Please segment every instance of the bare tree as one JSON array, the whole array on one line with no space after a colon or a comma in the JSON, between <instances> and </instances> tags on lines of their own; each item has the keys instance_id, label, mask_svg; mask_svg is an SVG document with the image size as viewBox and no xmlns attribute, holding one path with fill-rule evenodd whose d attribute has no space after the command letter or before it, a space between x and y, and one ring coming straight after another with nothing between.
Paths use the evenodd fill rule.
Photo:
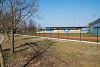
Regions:
<instances>
[{"instance_id":1,"label":"bare tree","mask_svg":"<svg viewBox=\"0 0 100 67\"><path fill-rule=\"evenodd\" d=\"M43 28L39 23L38 25L38 31L42 31L43 29Z\"/></svg>"},{"instance_id":2,"label":"bare tree","mask_svg":"<svg viewBox=\"0 0 100 67\"><path fill-rule=\"evenodd\" d=\"M9 34L11 31L11 23L10 18L11 20L11 15L8 13L2 13L2 17L3 16L1 20L0 18L0 24L2 28L3 30L4 28L5 33L8 37L9 42L10 42L10 38Z\"/></svg>"},{"instance_id":3,"label":"bare tree","mask_svg":"<svg viewBox=\"0 0 100 67\"><path fill-rule=\"evenodd\" d=\"M32 16L32 17L38 16L36 15L36 12L37 12L37 7L39 6L37 5L37 0L4 0L2 1L3 5L1 5L2 9L1 10L2 12L1 13L2 13L2 18L1 19L2 19L2 23L1 23L3 27L9 36L9 32L7 32L7 29L5 28L4 21L2 18L5 17L3 16L5 13L8 13L10 16L11 18L8 21L6 20L7 23L10 24L11 37L10 37L11 40L10 40L10 43L11 43L11 52L14 53L14 34L16 33L16 31L20 27L21 24L27 20L28 20L28 18Z\"/></svg>"},{"instance_id":4,"label":"bare tree","mask_svg":"<svg viewBox=\"0 0 100 67\"><path fill-rule=\"evenodd\" d=\"M37 23L35 21L31 20L29 20L28 29L29 32L35 32L37 28Z\"/></svg>"},{"instance_id":5,"label":"bare tree","mask_svg":"<svg viewBox=\"0 0 100 67\"><path fill-rule=\"evenodd\" d=\"M27 29L27 23L25 22L23 22L19 27L17 31L18 32L22 33L26 33Z\"/></svg>"}]
</instances>

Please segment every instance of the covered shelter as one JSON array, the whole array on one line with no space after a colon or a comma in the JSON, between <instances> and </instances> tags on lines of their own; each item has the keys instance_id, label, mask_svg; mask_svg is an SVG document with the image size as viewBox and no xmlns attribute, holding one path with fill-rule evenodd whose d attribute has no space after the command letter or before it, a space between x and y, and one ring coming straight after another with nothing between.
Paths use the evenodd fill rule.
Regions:
<instances>
[{"instance_id":1,"label":"covered shelter","mask_svg":"<svg viewBox=\"0 0 100 67\"><path fill-rule=\"evenodd\" d=\"M87 33L88 32L88 28L90 27L86 26L83 26L85 27L45 27L46 32L57 33L59 30L59 33L67 33L65 32L70 33L78 33L82 32L83 33Z\"/></svg>"},{"instance_id":2,"label":"covered shelter","mask_svg":"<svg viewBox=\"0 0 100 67\"><path fill-rule=\"evenodd\" d=\"M89 24L90 29L90 33L94 34L98 34L96 33L100 34L100 18L98 18L98 19L94 21Z\"/></svg>"}]
</instances>

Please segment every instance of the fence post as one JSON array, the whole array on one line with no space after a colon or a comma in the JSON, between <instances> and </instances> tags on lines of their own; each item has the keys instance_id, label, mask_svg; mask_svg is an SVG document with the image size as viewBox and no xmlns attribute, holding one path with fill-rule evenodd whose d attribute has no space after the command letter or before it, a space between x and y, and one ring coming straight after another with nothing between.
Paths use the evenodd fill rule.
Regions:
<instances>
[{"instance_id":1,"label":"fence post","mask_svg":"<svg viewBox=\"0 0 100 67\"><path fill-rule=\"evenodd\" d=\"M81 27L80 29L80 43L81 41Z\"/></svg>"},{"instance_id":2,"label":"fence post","mask_svg":"<svg viewBox=\"0 0 100 67\"><path fill-rule=\"evenodd\" d=\"M44 38L45 36L45 28L44 30Z\"/></svg>"},{"instance_id":3,"label":"fence post","mask_svg":"<svg viewBox=\"0 0 100 67\"><path fill-rule=\"evenodd\" d=\"M64 28L65 40L66 38L66 29ZM63 38L63 37L62 36L62 38Z\"/></svg>"},{"instance_id":4,"label":"fence post","mask_svg":"<svg viewBox=\"0 0 100 67\"><path fill-rule=\"evenodd\" d=\"M40 29L39 31L39 38L40 36Z\"/></svg>"},{"instance_id":5,"label":"fence post","mask_svg":"<svg viewBox=\"0 0 100 67\"><path fill-rule=\"evenodd\" d=\"M67 35L67 41L68 39L68 33L69 29L68 28Z\"/></svg>"},{"instance_id":6,"label":"fence post","mask_svg":"<svg viewBox=\"0 0 100 67\"><path fill-rule=\"evenodd\" d=\"M51 37L51 27L50 29L50 39Z\"/></svg>"},{"instance_id":7,"label":"fence post","mask_svg":"<svg viewBox=\"0 0 100 67\"><path fill-rule=\"evenodd\" d=\"M58 29L58 40L59 38L59 27Z\"/></svg>"},{"instance_id":8,"label":"fence post","mask_svg":"<svg viewBox=\"0 0 100 67\"><path fill-rule=\"evenodd\" d=\"M35 31L35 38L36 36L36 29Z\"/></svg>"},{"instance_id":9,"label":"fence post","mask_svg":"<svg viewBox=\"0 0 100 67\"><path fill-rule=\"evenodd\" d=\"M97 28L97 45L98 43L98 26Z\"/></svg>"}]
</instances>

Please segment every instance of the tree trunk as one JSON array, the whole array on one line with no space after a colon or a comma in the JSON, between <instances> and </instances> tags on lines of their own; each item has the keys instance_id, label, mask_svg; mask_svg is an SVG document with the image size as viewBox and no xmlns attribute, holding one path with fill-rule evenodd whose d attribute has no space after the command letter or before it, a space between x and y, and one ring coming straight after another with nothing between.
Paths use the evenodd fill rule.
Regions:
<instances>
[{"instance_id":1,"label":"tree trunk","mask_svg":"<svg viewBox=\"0 0 100 67\"><path fill-rule=\"evenodd\" d=\"M12 29L11 38L11 53L14 53L14 33Z\"/></svg>"},{"instance_id":2,"label":"tree trunk","mask_svg":"<svg viewBox=\"0 0 100 67\"><path fill-rule=\"evenodd\" d=\"M10 37L8 32L4 29L5 33L6 34L8 39L6 39L10 42L9 43L11 42Z\"/></svg>"},{"instance_id":3,"label":"tree trunk","mask_svg":"<svg viewBox=\"0 0 100 67\"><path fill-rule=\"evenodd\" d=\"M12 13L12 17L11 30L11 52L13 55L14 51L14 28L15 16L15 10L12 3L12 0L10 0Z\"/></svg>"},{"instance_id":4,"label":"tree trunk","mask_svg":"<svg viewBox=\"0 0 100 67\"><path fill-rule=\"evenodd\" d=\"M5 67L4 59L2 50L1 43L0 46L0 61L1 67Z\"/></svg>"}]
</instances>

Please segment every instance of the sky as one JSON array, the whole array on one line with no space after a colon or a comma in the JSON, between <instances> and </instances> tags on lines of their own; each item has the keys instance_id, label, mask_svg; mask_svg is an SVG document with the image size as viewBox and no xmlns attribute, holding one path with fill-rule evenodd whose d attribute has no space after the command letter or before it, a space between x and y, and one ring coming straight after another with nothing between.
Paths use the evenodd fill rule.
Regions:
<instances>
[{"instance_id":1,"label":"sky","mask_svg":"<svg viewBox=\"0 0 100 67\"><path fill-rule=\"evenodd\" d=\"M39 10L38 13L41 18L36 20L37 22L38 23L42 25L44 27L63 27L78 26L88 26L89 23L99 18L100 18L100 0L38 0L39 7L38 10Z\"/></svg>"}]
</instances>

